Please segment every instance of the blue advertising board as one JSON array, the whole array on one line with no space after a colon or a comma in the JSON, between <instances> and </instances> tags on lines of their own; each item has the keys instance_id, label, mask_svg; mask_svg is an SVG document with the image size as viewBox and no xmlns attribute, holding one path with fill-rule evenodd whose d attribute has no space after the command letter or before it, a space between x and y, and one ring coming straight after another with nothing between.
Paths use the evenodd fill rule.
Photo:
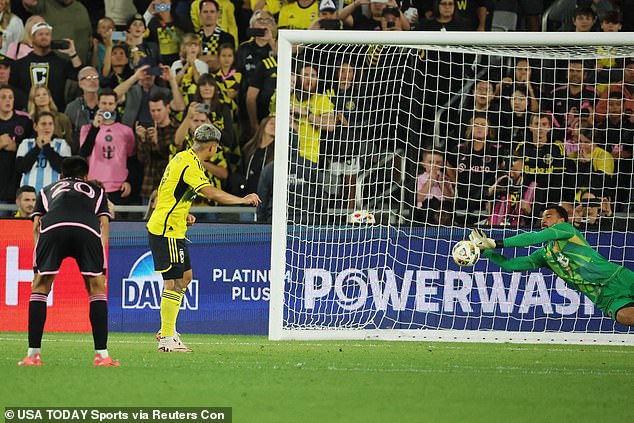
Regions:
<instances>
[{"instance_id":1,"label":"blue advertising board","mask_svg":"<svg viewBox=\"0 0 634 423\"><path fill-rule=\"evenodd\" d=\"M521 331L540 332L544 331L629 333L629 329L604 316L587 298L574 291L547 269L510 273L504 272L491 262L483 258L472 268L459 268L451 258L451 249L455 241L468 238L466 231L437 228L400 228L368 227L367 228L330 231L300 230L291 233L291 248L287 252L287 261L293 265L287 267L284 319L288 327L335 327L377 329L437 329ZM631 266L634 261L633 253L634 237L631 233L587 233L588 242L613 261ZM531 249L504 249L506 257L529 254ZM514 233L507 231L503 234L508 237Z\"/></svg>"},{"instance_id":2,"label":"blue advertising board","mask_svg":"<svg viewBox=\"0 0 634 423\"><path fill-rule=\"evenodd\" d=\"M284 318L289 327L326 327L415 329L438 328L520 331L614 332L625 333L629 330L603 315L588 299L572 290L546 269L512 273L504 272L483 258L472 268L460 268L451 260L450 251L456 240L467 238L465 231L433 228L409 228L403 229L379 227L355 228L343 227L292 231L288 242ZM187 233L194 278L184 298L176 329L186 333L246 334L268 334L269 276L271 227L267 225L245 225L195 224ZM143 222L113 222L109 254L109 294L111 331L155 332L160 326L159 308L162 288L162 277L154 271ZM634 259L634 233L586 233L588 241L607 257L630 268ZM509 257L528 254L528 249L505 249L504 254ZM505 237L514 234L506 230Z\"/></svg>"},{"instance_id":3,"label":"blue advertising board","mask_svg":"<svg viewBox=\"0 0 634 423\"><path fill-rule=\"evenodd\" d=\"M187 237L192 242L188 244L194 277L184 298L178 319L177 330L187 333L248 334L266 334L268 330L269 271L270 265L270 226L258 225L225 225L200 223L189 229ZM129 332L154 332L160 328L159 310L163 283L160 274L154 272L153 261L147 242L147 233L143 222L113 222L111 226L111 239L109 249L109 261L108 284L110 330Z\"/></svg>"}]
</instances>

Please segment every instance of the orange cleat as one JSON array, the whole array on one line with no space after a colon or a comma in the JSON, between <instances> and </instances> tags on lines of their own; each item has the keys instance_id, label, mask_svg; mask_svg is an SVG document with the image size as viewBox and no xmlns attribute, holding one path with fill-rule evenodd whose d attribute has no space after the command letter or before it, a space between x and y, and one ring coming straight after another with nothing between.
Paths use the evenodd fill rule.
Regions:
<instances>
[{"instance_id":1,"label":"orange cleat","mask_svg":"<svg viewBox=\"0 0 634 423\"><path fill-rule=\"evenodd\" d=\"M18 362L18 366L42 366L42 363L40 354L36 354L33 356L28 356L23 359L23 360Z\"/></svg>"},{"instance_id":2,"label":"orange cleat","mask_svg":"<svg viewBox=\"0 0 634 423\"><path fill-rule=\"evenodd\" d=\"M103 367L119 367L121 362L115 361L110 357L104 358L100 356L102 355L96 354L95 355L93 363L94 366Z\"/></svg>"}]
</instances>

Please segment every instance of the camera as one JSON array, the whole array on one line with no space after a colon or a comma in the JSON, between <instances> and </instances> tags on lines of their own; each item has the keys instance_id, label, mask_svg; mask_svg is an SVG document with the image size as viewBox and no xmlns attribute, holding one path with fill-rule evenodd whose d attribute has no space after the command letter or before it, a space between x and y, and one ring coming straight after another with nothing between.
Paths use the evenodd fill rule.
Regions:
<instances>
[{"instance_id":1,"label":"camera","mask_svg":"<svg viewBox=\"0 0 634 423\"><path fill-rule=\"evenodd\" d=\"M261 37L265 36L266 32L266 28L247 28L246 33L247 37Z\"/></svg>"},{"instance_id":2,"label":"camera","mask_svg":"<svg viewBox=\"0 0 634 423\"><path fill-rule=\"evenodd\" d=\"M196 111L207 114L210 113L211 109L209 104L198 104L196 110Z\"/></svg>"},{"instance_id":3,"label":"camera","mask_svg":"<svg viewBox=\"0 0 634 423\"><path fill-rule=\"evenodd\" d=\"M71 46L70 45L69 41L63 40L52 40L50 44L50 48L56 50L62 50L67 49Z\"/></svg>"},{"instance_id":4,"label":"camera","mask_svg":"<svg viewBox=\"0 0 634 423\"><path fill-rule=\"evenodd\" d=\"M103 112L102 113L102 117L106 120L112 120L116 119L116 112L105 111Z\"/></svg>"},{"instance_id":5,"label":"camera","mask_svg":"<svg viewBox=\"0 0 634 423\"><path fill-rule=\"evenodd\" d=\"M155 11L158 12L167 12L171 10L171 4L155 4L154 7Z\"/></svg>"}]
</instances>

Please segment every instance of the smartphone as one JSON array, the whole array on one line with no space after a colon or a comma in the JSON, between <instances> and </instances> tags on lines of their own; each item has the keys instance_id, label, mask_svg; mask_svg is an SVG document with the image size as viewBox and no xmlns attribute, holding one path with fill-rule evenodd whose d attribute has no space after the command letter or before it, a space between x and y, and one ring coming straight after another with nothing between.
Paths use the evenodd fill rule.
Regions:
<instances>
[{"instance_id":1,"label":"smartphone","mask_svg":"<svg viewBox=\"0 0 634 423\"><path fill-rule=\"evenodd\" d=\"M157 12L167 12L171 10L171 4L155 4L154 6L154 10Z\"/></svg>"},{"instance_id":2,"label":"smartphone","mask_svg":"<svg viewBox=\"0 0 634 423\"><path fill-rule=\"evenodd\" d=\"M342 23L340 20L326 19L322 19L319 21L319 25L321 29L332 30L338 30L342 29Z\"/></svg>"},{"instance_id":3,"label":"smartphone","mask_svg":"<svg viewBox=\"0 0 634 423\"><path fill-rule=\"evenodd\" d=\"M247 28L246 33L247 37L263 37L266 33L266 29L264 28Z\"/></svg>"},{"instance_id":4,"label":"smartphone","mask_svg":"<svg viewBox=\"0 0 634 423\"><path fill-rule=\"evenodd\" d=\"M162 75L163 71L164 70L160 67L156 66L157 67L151 67L146 70L148 76L149 75L158 76Z\"/></svg>"},{"instance_id":5,"label":"smartphone","mask_svg":"<svg viewBox=\"0 0 634 423\"><path fill-rule=\"evenodd\" d=\"M113 31L112 34L112 41L125 41L126 39L126 32L122 31Z\"/></svg>"},{"instance_id":6,"label":"smartphone","mask_svg":"<svg viewBox=\"0 0 634 423\"><path fill-rule=\"evenodd\" d=\"M70 43L68 41L64 40L52 40L50 46L51 49L58 50L62 50L67 49L70 47Z\"/></svg>"}]
</instances>

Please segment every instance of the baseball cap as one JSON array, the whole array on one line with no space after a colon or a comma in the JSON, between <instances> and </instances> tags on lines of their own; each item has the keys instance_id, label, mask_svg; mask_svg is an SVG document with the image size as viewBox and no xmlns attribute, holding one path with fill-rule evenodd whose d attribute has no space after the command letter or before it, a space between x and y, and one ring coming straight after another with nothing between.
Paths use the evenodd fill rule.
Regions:
<instances>
[{"instance_id":1,"label":"baseball cap","mask_svg":"<svg viewBox=\"0 0 634 423\"><path fill-rule=\"evenodd\" d=\"M45 22L36 22L32 27L31 31L31 35L33 35L39 30L43 29L47 29L51 31L53 30L53 27L48 24Z\"/></svg>"},{"instance_id":2,"label":"baseball cap","mask_svg":"<svg viewBox=\"0 0 634 423\"><path fill-rule=\"evenodd\" d=\"M333 0L321 0L319 4L318 10L319 12L330 11L334 11L338 10L338 9Z\"/></svg>"},{"instance_id":3,"label":"baseball cap","mask_svg":"<svg viewBox=\"0 0 634 423\"><path fill-rule=\"evenodd\" d=\"M126 25L126 28L129 28L131 24L135 21L139 21L143 22L144 26L148 27L147 26L144 19L142 15L138 13L136 13L128 18Z\"/></svg>"},{"instance_id":4,"label":"baseball cap","mask_svg":"<svg viewBox=\"0 0 634 423\"><path fill-rule=\"evenodd\" d=\"M200 143L213 142L219 142L221 138L221 134L220 130L215 127L214 125L210 124L203 124L197 128L194 133L194 139Z\"/></svg>"},{"instance_id":5,"label":"baseball cap","mask_svg":"<svg viewBox=\"0 0 634 423\"><path fill-rule=\"evenodd\" d=\"M0 54L0 65L10 66L13 64L13 60L7 56L3 54Z\"/></svg>"}]
</instances>

